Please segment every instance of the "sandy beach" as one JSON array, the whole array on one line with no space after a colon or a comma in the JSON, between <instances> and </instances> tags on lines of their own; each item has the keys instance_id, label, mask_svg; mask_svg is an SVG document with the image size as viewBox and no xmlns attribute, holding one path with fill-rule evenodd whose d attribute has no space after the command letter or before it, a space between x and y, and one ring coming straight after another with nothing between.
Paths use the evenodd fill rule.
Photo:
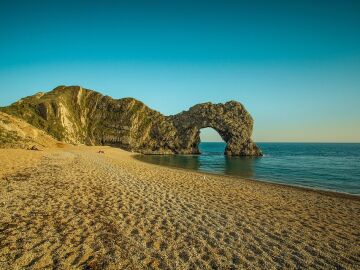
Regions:
<instances>
[{"instance_id":1,"label":"sandy beach","mask_svg":"<svg viewBox=\"0 0 360 270\"><path fill-rule=\"evenodd\" d=\"M324 192L318 192L272 184L169 168L143 163L135 159L132 154L118 149L107 147L67 146L39 151L0 149L0 269L360 269L360 198ZM101 148L105 153L97 153Z\"/></svg>"}]
</instances>

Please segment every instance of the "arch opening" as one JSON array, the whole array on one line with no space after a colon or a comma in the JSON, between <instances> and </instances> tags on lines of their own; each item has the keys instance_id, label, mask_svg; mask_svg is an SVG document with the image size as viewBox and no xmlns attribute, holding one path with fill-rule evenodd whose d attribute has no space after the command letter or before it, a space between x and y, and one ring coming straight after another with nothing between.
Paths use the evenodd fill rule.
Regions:
<instances>
[{"instance_id":1,"label":"arch opening","mask_svg":"<svg viewBox=\"0 0 360 270\"><path fill-rule=\"evenodd\" d=\"M224 140L219 133L215 129L210 127L206 127L199 130L200 134L200 138L199 149L200 154L205 155L224 154L226 146L226 144Z\"/></svg>"}]
</instances>

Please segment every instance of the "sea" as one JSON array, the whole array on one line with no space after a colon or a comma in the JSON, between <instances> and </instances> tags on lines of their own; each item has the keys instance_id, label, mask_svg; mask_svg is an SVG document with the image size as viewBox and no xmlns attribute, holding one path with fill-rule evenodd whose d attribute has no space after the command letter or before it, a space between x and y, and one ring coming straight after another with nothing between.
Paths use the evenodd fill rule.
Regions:
<instances>
[{"instance_id":1,"label":"sea","mask_svg":"<svg viewBox=\"0 0 360 270\"><path fill-rule=\"evenodd\" d=\"M257 143L263 152L264 157L230 157L224 156L225 143L219 142L202 142L199 147L201 152L201 155L140 155L136 157L140 160L159 165L175 167L211 173L236 176L244 178L272 182L323 190L341 192L360 196L360 143Z\"/></svg>"}]
</instances>

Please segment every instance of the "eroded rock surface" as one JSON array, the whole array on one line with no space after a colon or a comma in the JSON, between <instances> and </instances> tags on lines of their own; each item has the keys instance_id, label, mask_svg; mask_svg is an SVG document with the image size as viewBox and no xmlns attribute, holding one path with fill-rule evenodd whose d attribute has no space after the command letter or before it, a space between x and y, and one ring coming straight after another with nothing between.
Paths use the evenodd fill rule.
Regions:
<instances>
[{"instance_id":1,"label":"eroded rock surface","mask_svg":"<svg viewBox=\"0 0 360 270\"><path fill-rule=\"evenodd\" d=\"M99 145L109 145L119 147L128 150L148 154L195 154L199 153L198 145L200 141L200 128L211 127L217 130L227 144L225 152L226 155L246 156L261 156L261 151L251 139L253 120L242 104L232 101L222 104L205 103L196 105L188 110L173 116L165 116L158 112L151 109L141 102L132 98L114 99L94 91L88 90L78 86L60 86L47 93L40 93L22 99L8 107L0 108L5 112L21 118L34 126L43 130L58 140L74 144Z\"/></svg>"},{"instance_id":2,"label":"eroded rock surface","mask_svg":"<svg viewBox=\"0 0 360 270\"><path fill-rule=\"evenodd\" d=\"M190 108L189 110L170 117L178 131L178 135L180 136L181 148L184 153L198 153L198 145L200 142L200 129L210 127L216 130L227 144L225 151L225 155L240 156L257 156L261 155L261 151L251 139L253 124L253 120L251 116L246 110L243 105L235 101L230 101L224 104L219 104L205 103L196 105Z\"/></svg>"}]
</instances>

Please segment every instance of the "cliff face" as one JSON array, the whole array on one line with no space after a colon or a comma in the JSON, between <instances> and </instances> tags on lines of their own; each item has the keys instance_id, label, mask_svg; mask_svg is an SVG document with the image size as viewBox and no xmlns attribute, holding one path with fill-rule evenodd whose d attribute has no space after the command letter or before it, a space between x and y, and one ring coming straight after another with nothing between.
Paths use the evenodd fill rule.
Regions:
<instances>
[{"instance_id":1,"label":"cliff face","mask_svg":"<svg viewBox=\"0 0 360 270\"><path fill-rule=\"evenodd\" d=\"M8 107L0 108L4 112L19 117L34 126L45 131L58 140L75 144L98 145L110 145L133 151L148 154L190 154L199 153L198 145L200 141L199 133L201 128L212 127L217 130L227 144L225 155L261 155L261 152L251 139L253 121L250 115L240 103L233 101L222 104L213 104L209 103L199 104L182 113L172 116L165 116L158 112L151 109L141 102L132 98L115 99L90 90L84 89L78 86L60 86L47 93L41 93L22 99Z\"/></svg>"}]
</instances>

